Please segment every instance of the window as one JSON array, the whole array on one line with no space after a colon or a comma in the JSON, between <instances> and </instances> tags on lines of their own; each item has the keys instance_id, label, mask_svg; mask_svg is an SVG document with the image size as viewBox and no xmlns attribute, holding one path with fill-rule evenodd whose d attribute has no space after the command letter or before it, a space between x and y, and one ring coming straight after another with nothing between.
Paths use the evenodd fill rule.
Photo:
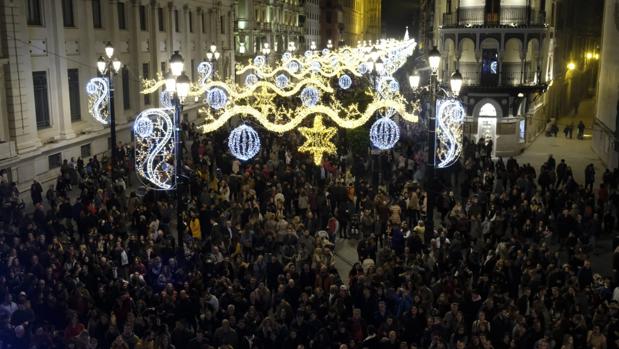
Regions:
<instances>
[{"instance_id":1,"label":"window","mask_svg":"<svg viewBox=\"0 0 619 349\"><path fill-rule=\"evenodd\" d=\"M145 6L141 5L139 7L139 16L140 26L140 30L145 31L147 30L147 25L146 20L147 22L146 15L146 10Z\"/></svg>"},{"instance_id":2,"label":"window","mask_svg":"<svg viewBox=\"0 0 619 349\"><path fill-rule=\"evenodd\" d=\"M193 31L193 19L192 12L190 12L188 13L189 27L189 32L192 33Z\"/></svg>"},{"instance_id":3,"label":"window","mask_svg":"<svg viewBox=\"0 0 619 349\"><path fill-rule=\"evenodd\" d=\"M49 170L61 167L62 163L62 158L61 153L56 153L48 156L48 162Z\"/></svg>"},{"instance_id":4,"label":"window","mask_svg":"<svg viewBox=\"0 0 619 349\"><path fill-rule=\"evenodd\" d=\"M159 7L157 12L158 16L158 25L159 31L165 31L164 21L163 12L163 8Z\"/></svg>"},{"instance_id":5,"label":"window","mask_svg":"<svg viewBox=\"0 0 619 349\"><path fill-rule=\"evenodd\" d=\"M193 81L194 77L194 73L195 67L194 69L195 65L194 64L195 62L192 58L191 61L191 80Z\"/></svg>"},{"instance_id":6,"label":"window","mask_svg":"<svg viewBox=\"0 0 619 349\"><path fill-rule=\"evenodd\" d=\"M69 92L70 112L72 121L77 121L81 120L80 94L79 75L79 69L68 69L68 82Z\"/></svg>"},{"instance_id":7,"label":"window","mask_svg":"<svg viewBox=\"0 0 619 349\"><path fill-rule=\"evenodd\" d=\"M123 30L126 29L126 25L125 8L125 4L121 2L117 3L118 23L119 29Z\"/></svg>"},{"instance_id":8,"label":"window","mask_svg":"<svg viewBox=\"0 0 619 349\"><path fill-rule=\"evenodd\" d=\"M175 32L180 32L179 15L178 10L174 10L174 14L175 28Z\"/></svg>"},{"instance_id":9,"label":"window","mask_svg":"<svg viewBox=\"0 0 619 349\"><path fill-rule=\"evenodd\" d=\"M142 71L143 79L148 79L149 77L149 64L147 63L143 63L142 66ZM151 102L150 98L150 94L144 94L144 103L145 105L149 105Z\"/></svg>"},{"instance_id":10,"label":"window","mask_svg":"<svg viewBox=\"0 0 619 349\"><path fill-rule=\"evenodd\" d=\"M202 33L205 33L206 31L205 15L203 12L201 15L201 21Z\"/></svg>"},{"instance_id":11,"label":"window","mask_svg":"<svg viewBox=\"0 0 619 349\"><path fill-rule=\"evenodd\" d=\"M122 74L121 72L123 95L123 104L124 110L126 110L130 109L130 97L129 74L128 70L125 65L122 69Z\"/></svg>"},{"instance_id":12,"label":"window","mask_svg":"<svg viewBox=\"0 0 619 349\"><path fill-rule=\"evenodd\" d=\"M75 26L74 22L73 5L73 0L62 0L62 6L63 16L64 26L67 27L73 27Z\"/></svg>"},{"instance_id":13,"label":"window","mask_svg":"<svg viewBox=\"0 0 619 349\"><path fill-rule=\"evenodd\" d=\"M47 81L46 71L36 71L31 74L33 74L33 85L35 104L35 109L37 129L42 129L47 128L51 126L49 110L49 101Z\"/></svg>"},{"instance_id":14,"label":"window","mask_svg":"<svg viewBox=\"0 0 619 349\"><path fill-rule=\"evenodd\" d=\"M93 24L94 28L102 28L101 6L101 0L92 0L92 2Z\"/></svg>"},{"instance_id":15,"label":"window","mask_svg":"<svg viewBox=\"0 0 619 349\"><path fill-rule=\"evenodd\" d=\"M81 158L87 158L91 156L91 145L90 143L81 146L80 149Z\"/></svg>"},{"instance_id":16,"label":"window","mask_svg":"<svg viewBox=\"0 0 619 349\"><path fill-rule=\"evenodd\" d=\"M166 61L162 61L160 64L161 70L160 70L163 75L164 75L164 77L167 72L167 63Z\"/></svg>"},{"instance_id":17,"label":"window","mask_svg":"<svg viewBox=\"0 0 619 349\"><path fill-rule=\"evenodd\" d=\"M224 16L220 16L221 33L221 34L225 34L225 23Z\"/></svg>"},{"instance_id":18,"label":"window","mask_svg":"<svg viewBox=\"0 0 619 349\"><path fill-rule=\"evenodd\" d=\"M28 25L43 25L42 18L42 13L41 0L27 0L27 7L28 17L27 21Z\"/></svg>"},{"instance_id":19,"label":"window","mask_svg":"<svg viewBox=\"0 0 619 349\"><path fill-rule=\"evenodd\" d=\"M497 112L495 107L490 103L486 103L481 107L479 112L479 116L488 116L495 117L497 116Z\"/></svg>"}]
</instances>

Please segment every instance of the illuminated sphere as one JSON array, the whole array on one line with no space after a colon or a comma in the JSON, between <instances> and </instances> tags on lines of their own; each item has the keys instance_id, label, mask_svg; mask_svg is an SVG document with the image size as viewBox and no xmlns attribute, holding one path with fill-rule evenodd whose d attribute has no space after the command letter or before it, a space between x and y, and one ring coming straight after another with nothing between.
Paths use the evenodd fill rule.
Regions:
<instances>
[{"instance_id":1,"label":"illuminated sphere","mask_svg":"<svg viewBox=\"0 0 619 349\"><path fill-rule=\"evenodd\" d=\"M321 67L321 64L317 61L312 61L310 64L310 69L313 71L320 71Z\"/></svg>"},{"instance_id":2,"label":"illuminated sphere","mask_svg":"<svg viewBox=\"0 0 619 349\"><path fill-rule=\"evenodd\" d=\"M322 55L326 56L327 55L328 55L330 51L329 50L328 48L324 48L322 51Z\"/></svg>"},{"instance_id":3,"label":"illuminated sphere","mask_svg":"<svg viewBox=\"0 0 619 349\"><path fill-rule=\"evenodd\" d=\"M292 54L289 52L285 52L282 56L282 61L287 62L285 61L289 61L292 57Z\"/></svg>"},{"instance_id":4,"label":"illuminated sphere","mask_svg":"<svg viewBox=\"0 0 619 349\"><path fill-rule=\"evenodd\" d=\"M228 141L229 150L234 156L240 160L246 161L254 157L260 151L260 139L258 134L252 127L245 125L241 125L233 130L230 134Z\"/></svg>"},{"instance_id":5,"label":"illuminated sphere","mask_svg":"<svg viewBox=\"0 0 619 349\"><path fill-rule=\"evenodd\" d=\"M309 50L305 51L304 55L306 58L310 58L313 54L313 52Z\"/></svg>"},{"instance_id":6,"label":"illuminated sphere","mask_svg":"<svg viewBox=\"0 0 619 349\"><path fill-rule=\"evenodd\" d=\"M266 60L264 56L260 55L259 55L254 58L254 65L258 67L262 67L265 64Z\"/></svg>"},{"instance_id":7,"label":"illuminated sphere","mask_svg":"<svg viewBox=\"0 0 619 349\"><path fill-rule=\"evenodd\" d=\"M335 67L337 66L339 62L337 57L335 56L334 55L331 59L331 64L334 68Z\"/></svg>"},{"instance_id":8,"label":"illuminated sphere","mask_svg":"<svg viewBox=\"0 0 619 349\"><path fill-rule=\"evenodd\" d=\"M304 106L309 107L314 107L318 102L320 98L320 92L314 87L308 86L303 89L300 95L300 97Z\"/></svg>"},{"instance_id":9,"label":"illuminated sphere","mask_svg":"<svg viewBox=\"0 0 619 349\"><path fill-rule=\"evenodd\" d=\"M150 136L153 132L154 128L154 125L150 118L146 117L140 117L135 121L134 126L134 133L138 135L138 136L142 138L146 138Z\"/></svg>"},{"instance_id":10,"label":"illuminated sphere","mask_svg":"<svg viewBox=\"0 0 619 349\"><path fill-rule=\"evenodd\" d=\"M377 120L373 124L370 129L370 139L373 145L377 148L383 150L387 150L393 148L398 141L400 136L399 126L392 120L389 118L384 117Z\"/></svg>"},{"instance_id":11,"label":"illuminated sphere","mask_svg":"<svg viewBox=\"0 0 619 349\"><path fill-rule=\"evenodd\" d=\"M258 82L258 77L254 74L250 74L246 76L245 80L245 84L247 87L251 87L252 86Z\"/></svg>"},{"instance_id":12,"label":"illuminated sphere","mask_svg":"<svg viewBox=\"0 0 619 349\"><path fill-rule=\"evenodd\" d=\"M218 110L224 108L228 100L228 98L225 92L220 88L211 88L207 93L207 103L214 109Z\"/></svg>"},{"instance_id":13,"label":"illuminated sphere","mask_svg":"<svg viewBox=\"0 0 619 349\"><path fill-rule=\"evenodd\" d=\"M278 88L283 89L287 87L289 83L289 79L286 75L282 74L281 74L276 77L276 81L275 83Z\"/></svg>"},{"instance_id":14,"label":"illuminated sphere","mask_svg":"<svg viewBox=\"0 0 619 349\"><path fill-rule=\"evenodd\" d=\"M400 88L399 83L394 79L389 82L389 88L392 93L396 93L399 92Z\"/></svg>"},{"instance_id":15,"label":"illuminated sphere","mask_svg":"<svg viewBox=\"0 0 619 349\"><path fill-rule=\"evenodd\" d=\"M352 80L349 76L345 74L340 77L338 81L340 88L346 90L350 88L352 84Z\"/></svg>"},{"instance_id":16,"label":"illuminated sphere","mask_svg":"<svg viewBox=\"0 0 619 349\"><path fill-rule=\"evenodd\" d=\"M291 73L296 73L299 71L300 67L299 63L296 61L290 61L287 66Z\"/></svg>"},{"instance_id":17,"label":"illuminated sphere","mask_svg":"<svg viewBox=\"0 0 619 349\"><path fill-rule=\"evenodd\" d=\"M357 69L360 74L366 74L368 72L368 68L365 63L360 63Z\"/></svg>"}]
</instances>

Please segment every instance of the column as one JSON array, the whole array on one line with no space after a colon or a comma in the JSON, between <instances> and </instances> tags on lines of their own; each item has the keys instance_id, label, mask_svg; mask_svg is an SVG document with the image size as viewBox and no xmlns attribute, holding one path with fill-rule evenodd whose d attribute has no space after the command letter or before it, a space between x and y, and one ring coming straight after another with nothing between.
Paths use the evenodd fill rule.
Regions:
<instances>
[{"instance_id":1,"label":"column","mask_svg":"<svg viewBox=\"0 0 619 349\"><path fill-rule=\"evenodd\" d=\"M28 45L20 44L29 40L24 11L25 7L24 3L17 1L3 1L0 5L5 7L0 22L6 26L2 29L8 37L17 38L7 40L8 68L4 70L4 80L6 91L6 105L8 116L8 122L9 132L16 142L17 152L21 154L31 151L41 146L41 142L38 137L34 104L31 58Z\"/></svg>"},{"instance_id":2,"label":"column","mask_svg":"<svg viewBox=\"0 0 619 349\"><path fill-rule=\"evenodd\" d=\"M526 57L527 53L525 48L522 48L520 54L521 65L520 78L520 84L522 85L526 83L527 83L526 68Z\"/></svg>"},{"instance_id":3,"label":"column","mask_svg":"<svg viewBox=\"0 0 619 349\"><path fill-rule=\"evenodd\" d=\"M82 109L82 121L88 123L90 129L94 127L99 129L103 129L103 125L95 120L90 114L88 110L88 98L85 92L85 86L90 79L97 76L96 62L99 57L96 52L95 32L92 20L93 16L92 9L92 0L85 0L84 2L76 4L78 11L75 12L84 14L76 17L77 22L79 26L81 35L80 38L80 57L83 61L88 63L87 66L79 66L80 87L82 90L79 96L83 96L80 105Z\"/></svg>"},{"instance_id":4,"label":"column","mask_svg":"<svg viewBox=\"0 0 619 349\"><path fill-rule=\"evenodd\" d=\"M143 63L142 54L139 15L139 11L140 1L136 0L131 0L131 3L126 3L127 11L129 35L128 56L129 56L128 61L122 63L134 67L135 71L133 75L138 81L145 77L143 77L142 63ZM136 81L131 90L131 98L137 102L135 104L136 108L130 108L139 111L145 108L144 99L139 90L140 82ZM117 117L117 125L128 122L126 116L118 119L119 113L116 113ZM114 54L120 59L120 52ZM115 79L114 83L120 83L119 79ZM117 98L122 96L116 93ZM149 73L152 71L149 66Z\"/></svg>"},{"instance_id":5,"label":"column","mask_svg":"<svg viewBox=\"0 0 619 349\"><path fill-rule=\"evenodd\" d=\"M156 0L150 0L149 5L148 11L150 14L150 21L146 24L148 24L149 35L149 50L150 72L153 79L157 74L160 68L161 69L158 58L159 52L159 43L157 38L158 30L158 15L157 13L158 5ZM159 106L159 95L157 90L156 92L152 94L151 100L153 106ZM161 73L165 75L165 71Z\"/></svg>"},{"instance_id":6,"label":"column","mask_svg":"<svg viewBox=\"0 0 619 349\"><path fill-rule=\"evenodd\" d=\"M119 45L118 34L119 29L118 24L118 12L117 8L118 0L109 0L109 11L106 13L102 7L104 19L107 18L107 23L104 23L104 30L107 32L111 32L111 39L109 40L115 49L114 56L117 56L122 61L123 67L127 66L131 75L136 72L131 70L130 62L121 59L120 44ZM122 83L122 78L114 79L114 99L115 121L118 135L118 125L126 123L125 111L123 103L123 91L124 87ZM100 54L105 57L105 53L103 49L107 41L103 41L100 46L102 51L97 53L97 59ZM131 9L125 2L125 17L128 18L127 16ZM131 106L133 107L139 102L132 98ZM130 78L128 89L131 89L133 85ZM131 25L130 21L127 25Z\"/></svg>"}]
</instances>

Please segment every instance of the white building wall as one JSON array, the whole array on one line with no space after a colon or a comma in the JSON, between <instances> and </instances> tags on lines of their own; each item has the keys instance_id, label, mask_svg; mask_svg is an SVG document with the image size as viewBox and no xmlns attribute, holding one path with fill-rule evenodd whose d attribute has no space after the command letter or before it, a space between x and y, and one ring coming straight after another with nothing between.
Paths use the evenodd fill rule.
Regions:
<instances>
[{"instance_id":1,"label":"white building wall","mask_svg":"<svg viewBox=\"0 0 619 349\"><path fill-rule=\"evenodd\" d=\"M145 104L144 96L139 93L144 63L148 64L149 78L168 69L168 62L174 47L180 50L185 60L187 74L196 78L194 65L202 61L211 42L215 42L221 55L217 67L219 76L225 79L232 76L234 67L233 24L235 16L234 0L100 0L102 28L94 28L93 13L93 0L72 0L74 27L64 27L62 0L41 0L42 25L27 25L28 1L15 1L1 1L0 42L5 42L7 47L0 47L0 169L8 171L20 190L28 190L34 177L45 185L55 179L58 170L49 168L49 155L60 153L63 160L81 156L81 146L90 144L90 155L102 154L108 151L109 130L94 121L88 113L85 87L88 80L96 75L96 59L104 54L105 42L110 41L115 49L115 54L129 71L129 108L124 108L122 74L114 78L117 133L118 140L124 143L131 142L131 122L142 109L159 106L157 94L151 95L149 104ZM33 71L45 71L47 75L47 89L49 104L50 127L37 129L32 75ZM67 69L78 69L81 120L71 121L68 75ZM119 28L118 2L124 4L126 29ZM197 118L197 107L186 107L185 112L191 120ZM140 6L144 6L146 21L145 31L140 26ZM159 31L158 8L162 9L165 30ZM178 10L179 32L175 31L174 10Z\"/></svg>"},{"instance_id":2,"label":"white building wall","mask_svg":"<svg viewBox=\"0 0 619 349\"><path fill-rule=\"evenodd\" d=\"M600 71L604 73L599 75L597 90L597 108L594 122L593 143L593 148L610 169L612 169L618 166L619 150L618 126L619 120L619 62L617 58L619 55L619 47L617 43L619 40L619 18L616 14L616 7L619 7L615 0L606 0L604 6L604 14L600 63Z\"/></svg>"}]
</instances>

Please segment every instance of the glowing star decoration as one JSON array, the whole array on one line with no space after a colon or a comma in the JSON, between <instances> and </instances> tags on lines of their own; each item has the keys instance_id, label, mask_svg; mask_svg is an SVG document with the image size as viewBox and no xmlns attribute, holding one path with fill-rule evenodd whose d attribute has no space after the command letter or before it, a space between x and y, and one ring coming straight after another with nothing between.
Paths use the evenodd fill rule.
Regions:
<instances>
[{"instance_id":1,"label":"glowing star decoration","mask_svg":"<svg viewBox=\"0 0 619 349\"><path fill-rule=\"evenodd\" d=\"M281 74L276 77L276 82L275 84L278 88L283 89L287 87L288 87L289 82L290 82L288 77L286 75L282 74Z\"/></svg>"},{"instance_id":2,"label":"glowing star decoration","mask_svg":"<svg viewBox=\"0 0 619 349\"><path fill-rule=\"evenodd\" d=\"M305 88L304 88L300 95L300 98L304 106L309 107L315 107L318 102L320 98L320 93L315 87L309 86Z\"/></svg>"},{"instance_id":3,"label":"glowing star decoration","mask_svg":"<svg viewBox=\"0 0 619 349\"><path fill-rule=\"evenodd\" d=\"M258 78L255 74L248 74L245 79L245 85L248 87L250 87L254 85L258 82L259 79Z\"/></svg>"},{"instance_id":4,"label":"glowing star decoration","mask_svg":"<svg viewBox=\"0 0 619 349\"><path fill-rule=\"evenodd\" d=\"M320 115L315 116L312 128L303 127L299 127L298 130L306 139L305 143L298 148L298 152L305 152L309 153L313 156L314 164L317 165L321 165L324 154L336 154L336 147L330 140L335 136L337 129L333 127L325 127L322 121L322 116Z\"/></svg>"},{"instance_id":5,"label":"glowing star decoration","mask_svg":"<svg viewBox=\"0 0 619 349\"><path fill-rule=\"evenodd\" d=\"M212 108L217 110L222 109L226 106L228 99L227 95L226 95L225 91L220 88L211 88L207 93L206 101L208 105Z\"/></svg>"},{"instance_id":6,"label":"glowing star decoration","mask_svg":"<svg viewBox=\"0 0 619 349\"><path fill-rule=\"evenodd\" d=\"M240 160L246 161L254 157L260 151L260 139L258 134L252 127L245 125L241 125L233 130L230 134L228 141L229 150L234 156Z\"/></svg>"},{"instance_id":7,"label":"glowing star decoration","mask_svg":"<svg viewBox=\"0 0 619 349\"><path fill-rule=\"evenodd\" d=\"M400 131L398 125L391 119L386 117L382 117L373 124L370 129L370 139L373 145L377 148L381 150L388 150L394 147L398 141L400 137Z\"/></svg>"},{"instance_id":8,"label":"glowing star decoration","mask_svg":"<svg viewBox=\"0 0 619 349\"><path fill-rule=\"evenodd\" d=\"M339 78L338 83L340 87L341 88L345 90L349 89L351 87L352 83L352 80L348 75L344 75Z\"/></svg>"},{"instance_id":9,"label":"glowing star decoration","mask_svg":"<svg viewBox=\"0 0 619 349\"><path fill-rule=\"evenodd\" d=\"M436 106L437 114L436 123L437 121L436 138L436 155L435 162L437 168L445 168L450 166L456 162L462 153L462 143L464 118L466 113L461 103L455 99L439 99Z\"/></svg>"},{"instance_id":10,"label":"glowing star decoration","mask_svg":"<svg viewBox=\"0 0 619 349\"><path fill-rule=\"evenodd\" d=\"M171 190L174 186L174 152L175 148L174 135L174 124L171 117L171 109L152 108L145 110L139 114L134 123L135 141L135 163L136 171L139 176L140 180L145 180L147 186L160 190Z\"/></svg>"},{"instance_id":11,"label":"glowing star decoration","mask_svg":"<svg viewBox=\"0 0 619 349\"><path fill-rule=\"evenodd\" d=\"M108 114L109 98L109 87L107 79L96 77L90 80L86 86L86 90L88 94L88 108L91 115L99 122L105 125L108 124L109 112Z\"/></svg>"}]
</instances>

